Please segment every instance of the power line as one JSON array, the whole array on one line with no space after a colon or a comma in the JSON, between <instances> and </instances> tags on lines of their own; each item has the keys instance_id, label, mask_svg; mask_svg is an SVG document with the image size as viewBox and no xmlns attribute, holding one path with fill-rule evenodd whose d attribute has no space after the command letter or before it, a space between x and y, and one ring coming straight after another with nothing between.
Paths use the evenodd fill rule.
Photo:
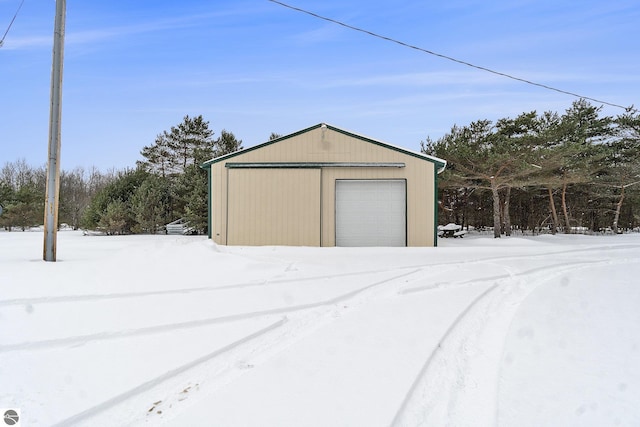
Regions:
<instances>
[{"instance_id":1,"label":"power line","mask_svg":"<svg viewBox=\"0 0 640 427\"><path fill-rule=\"evenodd\" d=\"M25 0L21 0L21 2L17 9L17 10L14 15L8 26L8 27L3 36L0 40L0 49L3 45L5 39L17 16Z\"/></svg>"},{"instance_id":2,"label":"power line","mask_svg":"<svg viewBox=\"0 0 640 427\"><path fill-rule=\"evenodd\" d=\"M627 110L631 108L612 103L581 95L528 80L480 66L442 54L438 53L385 36L375 33L371 31L356 27L334 19L319 15L315 13L296 7L287 4L277 0L267 0L282 6L341 26L353 30L406 47L451 61L480 70L535 86L572 96Z\"/></svg>"}]
</instances>

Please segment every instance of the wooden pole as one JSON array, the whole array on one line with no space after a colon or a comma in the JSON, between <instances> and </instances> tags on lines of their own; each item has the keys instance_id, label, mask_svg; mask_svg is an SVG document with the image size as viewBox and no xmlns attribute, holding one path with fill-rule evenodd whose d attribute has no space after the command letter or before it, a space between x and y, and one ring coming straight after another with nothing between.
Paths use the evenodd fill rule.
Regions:
<instances>
[{"instance_id":1,"label":"wooden pole","mask_svg":"<svg viewBox=\"0 0 640 427\"><path fill-rule=\"evenodd\" d=\"M56 11L54 33L51 87L51 95L49 133L48 159L44 227L44 239L43 260L48 261L56 261L56 250L58 219L58 210L60 179L61 116L62 84L64 47L66 0L56 0Z\"/></svg>"}]
</instances>

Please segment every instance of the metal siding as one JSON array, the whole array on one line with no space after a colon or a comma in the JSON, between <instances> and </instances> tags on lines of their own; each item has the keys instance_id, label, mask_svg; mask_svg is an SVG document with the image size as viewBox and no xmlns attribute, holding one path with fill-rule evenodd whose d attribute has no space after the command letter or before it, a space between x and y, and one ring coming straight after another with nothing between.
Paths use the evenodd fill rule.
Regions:
<instances>
[{"instance_id":1,"label":"metal siding","mask_svg":"<svg viewBox=\"0 0 640 427\"><path fill-rule=\"evenodd\" d=\"M320 169L232 169L228 171L229 181L228 228L228 245L275 245L320 246Z\"/></svg>"},{"instance_id":2,"label":"metal siding","mask_svg":"<svg viewBox=\"0 0 640 427\"><path fill-rule=\"evenodd\" d=\"M412 169L411 181L408 185L408 198L410 198L408 217L412 227L412 231L409 235L408 246L432 246L435 226L435 218L433 214L433 186L429 184L435 172L435 165L432 163L418 161L414 165Z\"/></svg>"},{"instance_id":3,"label":"metal siding","mask_svg":"<svg viewBox=\"0 0 640 427\"><path fill-rule=\"evenodd\" d=\"M226 212L227 198L226 171L219 165L212 165L210 173L211 175L211 196L213 199L210 204L211 206L211 216L210 231L213 241L218 244L226 244Z\"/></svg>"},{"instance_id":4,"label":"metal siding","mask_svg":"<svg viewBox=\"0 0 640 427\"><path fill-rule=\"evenodd\" d=\"M207 186L208 190L207 203L207 213L208 211L207 220L207 230L208 238L212 238L212 196L211 192L212 188L211 175L210 171L207 171ZM1 208L0 211L1 214Z\"/></svg>"}]
</instances>

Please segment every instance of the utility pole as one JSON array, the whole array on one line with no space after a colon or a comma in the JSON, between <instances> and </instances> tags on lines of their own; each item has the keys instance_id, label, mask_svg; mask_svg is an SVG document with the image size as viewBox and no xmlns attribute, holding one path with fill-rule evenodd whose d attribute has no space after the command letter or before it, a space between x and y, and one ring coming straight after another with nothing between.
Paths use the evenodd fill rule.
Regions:
<instances>
[{"instance_id":1,"label":"utility pole","mask_svg":"<svg viewBox=\"0 0 640 427\"><path fill-rule=\"evenodd\" d=\"M48 261L56 261L56 250L58 219L58 210L60 179L61 116L62 84L66 5L66 0L56 0L56 6L51 83L51 95L49 133L48 159L44 227L44 239L43 260Z\"/></svg>"}]
</instances>

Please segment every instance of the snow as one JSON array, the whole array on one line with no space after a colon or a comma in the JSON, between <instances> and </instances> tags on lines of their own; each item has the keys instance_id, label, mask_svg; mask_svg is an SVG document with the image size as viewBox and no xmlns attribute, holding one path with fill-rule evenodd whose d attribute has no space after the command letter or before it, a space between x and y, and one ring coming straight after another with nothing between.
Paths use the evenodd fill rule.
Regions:
<instances>
[{"instance_id":1,"label":"snow","mask_svg":"<svg viewBox=\"0 0 640 427\"><path fill-rule=\"evenodd\" d=\"M454 223L449 223L443 226L438 226L439 231L440 230L451 231L457 231L461 229L463 227Z\"/></svg>"},{"instance_id":2,"label":"snow","mask_svg":"<svg viewBox=\"0 0 640 427\"><path fill-rule=\"evenodd\" d=\"M58 232L58 263L41 262L42 232L0 232L0 407L21 409L21 425L35 426L64 425L272 426L559 425L640 425L640 283L640 234L593 236L571 235L501 238L467 234L464 239L440 239L438 248L349 248L223 247L199 236L83 236L81 232Z\"/></svg>"}]
</instances>

